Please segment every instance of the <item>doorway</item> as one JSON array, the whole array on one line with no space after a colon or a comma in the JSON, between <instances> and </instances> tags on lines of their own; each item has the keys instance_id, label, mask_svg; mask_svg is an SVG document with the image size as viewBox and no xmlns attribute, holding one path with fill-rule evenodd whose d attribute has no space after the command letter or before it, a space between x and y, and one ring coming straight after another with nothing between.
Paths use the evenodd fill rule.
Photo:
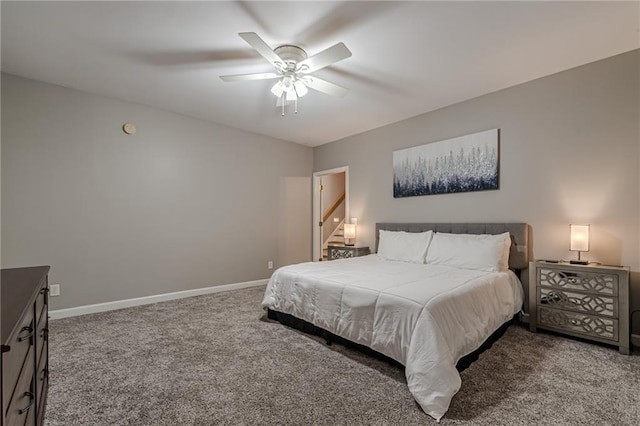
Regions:
<instances>
[{"instance_id":1,"label":"doorway","mask_svg":"<svg viewBox=\"0 0 640 426\"><path fill-rule=\"evenodd\" d=\"M313 173L313 257L313 261L321 261L326 259L326 250L328 245L344 245L344 237L342 233L342 227L349 216L348 166Z\"/></svg>"}]
</instances>

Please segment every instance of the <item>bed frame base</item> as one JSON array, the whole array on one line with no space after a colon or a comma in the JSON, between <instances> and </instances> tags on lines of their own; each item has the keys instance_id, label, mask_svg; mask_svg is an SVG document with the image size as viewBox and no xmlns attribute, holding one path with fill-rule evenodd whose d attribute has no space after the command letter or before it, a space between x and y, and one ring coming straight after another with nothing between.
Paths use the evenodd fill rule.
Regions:
<instances>
[{"instance_id":1,"label":"bed frame base","mask_svg":"<svg viewBox=\"0 0 640 426\"><path fill-rule=\"evenodd\" d=\"M314 325L304 320L295 317L289 314L267 309L267 315L269 319L277 321L282 324L303 332L309 334L318 336L325 340L326 345L330 346L335 342L347 347L357 350L365 354L397 366L404 369L403 365L395 360L376 351L366 346L352 342ZM463 371L479 358L479 355L488 349L505 333L507 329L514 321L515 317L505 323L488 338L483 343L477 350L465 356L458 361L456 368L459 372Z\"/></svg>"}]
</instances>

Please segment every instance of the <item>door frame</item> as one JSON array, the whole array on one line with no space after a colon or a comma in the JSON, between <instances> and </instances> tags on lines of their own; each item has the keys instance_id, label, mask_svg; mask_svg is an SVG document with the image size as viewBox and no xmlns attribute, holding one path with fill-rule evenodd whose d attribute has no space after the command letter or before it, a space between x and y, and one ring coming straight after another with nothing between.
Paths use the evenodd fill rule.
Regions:
<instances>
[{"instance_id":1,"label":"door frame","mask_svg":"<svg viewBox=\"0 0 640 426\"><path fill-rule=\"evenodd\" d=\"M349 170L348 166L335 168L316 172L313 173L312 186L313 184L312 223L313 234L312 239L312 261L315 262L322 258L322 238L319 225L317 224L321 221L320 207L320 178L323 176L345 172L345 223L349 217Z\"/></svg>"}]
</instances>

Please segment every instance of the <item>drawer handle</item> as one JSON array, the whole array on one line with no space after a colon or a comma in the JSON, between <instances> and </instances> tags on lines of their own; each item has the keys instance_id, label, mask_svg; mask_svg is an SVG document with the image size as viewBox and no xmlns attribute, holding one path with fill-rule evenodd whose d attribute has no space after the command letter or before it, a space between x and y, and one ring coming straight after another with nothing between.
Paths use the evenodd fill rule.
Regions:
<instances>
[{"instance_id":1,"label":"drawer handle","mask_svg":"<svg viewBox=\"0 0 640 426\"><path fill-rule=\"evenodd\" d=\"M573 325L578 325L578 321L574 319L573 319L569 321L571 322L570 323Z\"/></svg>"},{"instance_id":2,"label":"drawer handle","mask_svg":"<svg viewBox=\"0 0 640 426\"><path fill-rule=\"evenodd\" d=\"M48 332L49 332L48 328L43 328L40 334L40 337L44 339L42 340L47 340L48 338Z\"/></svg>"},{"instance_id":3,"label":"drawer handle","mask_svg":"<svg viewBox=\"0 0 640 426\"><path fill-rule=\"evenodd\" d=\"M45 378L48 377L48 370L49 369L45 368L41 371L41 374L40 381L44 381Z\"/></svg>"},{"instance_id":4,"label":"drawer handle","mask_svg":"<svg viewBox=\"0 0 640 426\"><path fill-rule=\"evenodd\" d=\"M21 333L25 331L29 332L26 335L18 336L17 341L20 342L24 341L31 338L33 335L33 328L29 326L26 326L21 329L20 333Z\"/></svg>"},{"instance_id":5,"label":"drawer handle","mask_svg":"<svg viewBox=\"0 0 640 426\"><path fill-rule=\"evenodd\" d=\"M19 409L18 412L21 415L25 413L30 409L34 402L35 398L34 399L34 394L31 392L24 392L23 396L28 396L30 401L28 405L22 409Z\"/></svg>"},{"instance_id":6,"label":"drawer handle","mask_svg":"<svg viewBox=\"0 0 640 426\"><path fill-rule=\"evenodd\" d=\"M39 293L42 294L48 293L51 290L47 287L43 288L42 288Z\"/></svg>"}]
</instances>

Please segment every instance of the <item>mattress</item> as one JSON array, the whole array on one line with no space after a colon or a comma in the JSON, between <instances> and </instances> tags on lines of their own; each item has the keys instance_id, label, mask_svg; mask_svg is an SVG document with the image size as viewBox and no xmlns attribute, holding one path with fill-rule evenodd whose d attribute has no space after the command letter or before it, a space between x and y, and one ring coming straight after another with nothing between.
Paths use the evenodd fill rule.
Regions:
<instances>
[{"instance_id":1,"label":"mattress","mask_svg":"<svg viewBox=\"0 0 640 426\"><path fill-rule=\"evenodd\" d=\"M404 365L408 387L417 402L427 414L438 420L446 413L452 398L461 387L461 379L455 366L459 359L475 350L495 331L521 309L524 294L521 283L512 271L489 272L438 265L417 264L384 260L373 254L368 256L326 262L304 263L282 267L275 271L268 283L262 303L263 307L295 316L346 339L366 346L395 360Z\"/></svg>"}]
</instances>

